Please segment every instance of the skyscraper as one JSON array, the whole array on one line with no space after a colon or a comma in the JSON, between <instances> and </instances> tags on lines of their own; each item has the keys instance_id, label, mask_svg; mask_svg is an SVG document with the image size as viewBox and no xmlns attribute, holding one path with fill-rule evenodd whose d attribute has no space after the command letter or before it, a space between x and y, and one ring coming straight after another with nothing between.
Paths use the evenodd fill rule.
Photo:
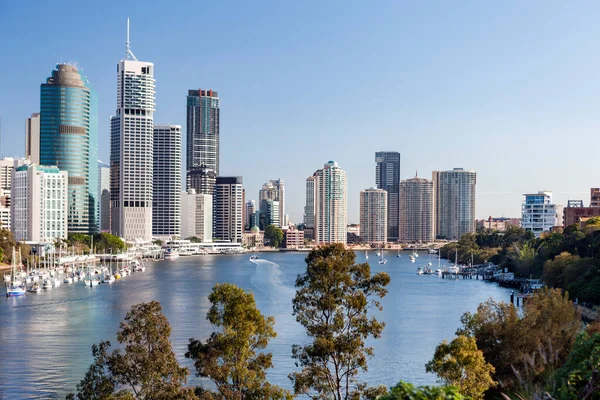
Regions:
<instances>
[{"instance_id":1,"label":"skyscraper","mask_svg":"<svg viewBox=\"0 0 600 400\"><path fill-rule=\"evenodd\" d=\"M388 191L388 198L387 202L388 206L387 240L392 242L398 240L399 218L399 194L400 172L400 164L401 156L399 152L383 151L375 152L376 170L376 185L378 189L382 189Z\"/></svg>"},{"instance_id":2,"label":"skyscraper","mask_svg":"<svg viewBox=\"0 0 600 400\"><path fill-rule=\"evenodd\" d=\"M256 203L254 200L250 200L252 201L247 201L244 206L244 217L245 225L244 229L246 230L250 230L253 226L257 225L257 221L255 221Z\"/></svg>"},{"instance_id":3,"label":"skyscraper","mask_svg":"<svg viewBox=\"0 0 600 400\"><path fill-rule=\"evenodd\" d=\"M31 117L27 118L26 123L26 142L25 157L30 159L32 163L39 164L40 150L40 113L32 113Z\"/></svg>"},{"instance_id":4,"label":"skyscraper","mask_svg":"<svg viewBox=\"0 0 600 400\"><path fill-rule=\"evenodd\" d=\"M119 62L117 66L117 106L116 115L111 118L111 217L112 233L128 240L140 239L144 241L150 241L152 237L153 168L153 114L155 110L155 84L153 63L138 61L129 48L129 35L128 33L126 59Z\"/></svg>"},{"instance_id":5,"label":"skyscraper","mask_svg":"<svg viewBox=\"0 0 600 400\"><path fill-rule=\"evenodd\" d=\"M465 170L462 168L454 168L453 170L447 171L432 171L435 196L435 233L438 238L453 239L459 239L462 235L475 232L475 214L476 172L473 170Z\"/></svg>"},{"instance_id":6,"label":"skyscraper","mask_svg":"<svg viewBox=\"0 0 600 400\"><path fill-rule=\"evenodd\" d=\"M404 242L421 242L426 243L435 240L434 227L434 194L433 181L425 179L419 178L415 176L414 178L400 181L400 192L399 204L400 208L399 219L399 241Z\"/></svg>"},{"instance_id":7,"label":"skyscraper","mask_svg":"<svg viewBox=\"0 0 600 400\"><path fill-rule=\"evenodd\" d=\"M220 102L217 91L209 90L197 89L199 90L189 90L187 98L187 146L186 171L190 171L194 167L206 166L214 171L217 176L219 173L219 136L220 126L219 122Z\"/></svg>"},{"instance_id":8,"label":"skyscraper","mask_svg":"<svg viewBox=\"0 0 600 400\"><path fill-rule=\"evenodd\" d=\"M62 171L68 171L68 231L74 233L90 233L96 231L97 172L96 168L97 156L97 99L86 78L73 66L65 64L58 64L44 84L41 85L39 147L39 164L56 166ZM35 126L30 129L31 137L28 144L32 145L31 154L35 157Z\"/></svg>"},{"instance_id":9,"label":"skyscraper","mask_svg":"<svg viewBox=\"0 0 600 400\"><path fill-rule=\"evenodd\" d=\"M243 211L242 176L235 176L233 177L217 177L215 186L214 203L214 211L213 238L216 240L225 240L241 244L243 232L242 220L243 222Z\"/></svg>"},{"instance_id":10,"label":"skyscraper","mask_svg":"<svg viewBox=\"0 0 600 400\"><path fill-rule=\"evenodd\" d=\"M347 239L347 181L346 172L339 167L337 163L333 161L328 161L323 168L315 171L315 241L318 243L346 243Z\"/></svg>"},{"instance_id":11,"label":"skyscraper","mask_svg":"<svg viewBox=\"0 0 600 400\"><path fill-rule=\"evenodd\" d=\"M199 194L205 194L214 195L214 188L217 176L214 170L204 165L197 167L192 167L187 171L186 182L186 190L193 189Z\"/></svg>"},{"instance_id":12,"label":"skyscraper","mask_svg":"<svg viewBox=\"0 0 600 400\"><path fill-rule=\"evenodd\" d=\"M190 189L181 196L181 238L197 237L203 243L208 243L212 242L213 226L213 196L208 194L197 194L194 189Z\"/></svg>"},{"instance_id":13,"label":"skyscraper","mask_svg":"<svg viewBox=\"0 0 600 400\"><path fill-rule=\"evenodd\" d=\"M259 191L259 196L258 200L261 208L263 207L263 200L270 200L278 202L277 209L278 207L278 215L276 218L272 218L273 221L277 220L276 225L280 227L286 226L285 215L285 185L283 180L278 179L276 180L270 180L262 186L262 187Z\"/></svg>"},{"instance_id":14,"label":"skyscraper","mask_svg":"<svg viewBox=\"0 0 600 400\"><path fill-rule=\"evenodd\" d=\"M100 161L98 161L98 174L99 178L98 180L99 184L98 189L99 196L98 207L98 214L97 218L99 226L99 230L102 232L110 232L111 227L110 220L110 166Z\"/></svg>"},{"instance_id":15,"label":"skyscraper","mask_svg":"<svg viewBox=\"0 0 600 400\"><path fill-rule=\"evenodd\" d=\"M280 205L279 201L274 200L270 199L261 199L260 202L260 206L261 222L264 217L264 222L259 226L263 231L267 226L272 225L276 226L281 227L280 219Z\"/></svg>"},{"instance_id":16,"label":"skyscraper","mask_svg":"<svg viewBox=\"0 0 600 400\"><path fill-rule=\"evenodd\" d=\"M182 133L180 125L154 125L153 162L153 201L152 212L153 236L181 236L181 191L182 187L181 180L182 156Z\"/></svg>"},{"instance_id":17,"label":"skyscraper","mask_svg":"<svg viewBox=\"0 0 600 400\"><path fill-rule=\"evenodd\" d=\"M388 194L386 190L370 188L360 192L360 235L361 239L364 243L383 244L387 243L387 200Z\"/></svg>"},{"instance_id":18,"label":"skyscraper","mask_svg":"<svg viewBox=\"0 0 600 400\"><path fill-rule=\"evenodd\" d=\"M305 227L305 238L310 239L314 239L315 217L315 184L316 178L314 174L306 179L306 204L304 210L304 220L303 220Z\"/></svg>"}]
</instances>

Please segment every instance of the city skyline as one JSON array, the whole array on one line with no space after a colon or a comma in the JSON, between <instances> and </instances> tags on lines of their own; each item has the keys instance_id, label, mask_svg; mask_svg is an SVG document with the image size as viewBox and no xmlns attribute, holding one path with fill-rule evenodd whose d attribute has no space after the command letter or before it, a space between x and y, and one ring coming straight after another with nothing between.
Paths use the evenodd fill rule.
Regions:
<instances>
[{"instance_id":1,"label":"city skyline","mask_svg":"<svg viewBox=\"0 0 600 400\"><path fill-rule=\"evenodd\" d=\"M258 6L256 12L242 4L233 16L237 26L229 25L226 6L208 5L215 18L206 23L213 27L223 24L234 29L216 38L201 55L172 51L172 44L192 45L190 20L198 6L191 3L179 3L167 15L180 19L177 31L156 33L149 23L159 10L155 7L137 7L135 3L114 11L104 5L91 6L91 12L100 17L91 23L74 19L70 28L79 35L50 34L43 47L35 42L44 18L50 18L59 10L29 10L25 19L22 5L2 6L0 32L23 39L5 44L5 53L28 58L28 64L13 73L16 78L6 83L0 105L2 121L2 154L8 156L21 156L24 148L24 120L39 109L36 92L49 67L63 60L76 60L99 93L99 159L108 160L109 117L114 111L114 63L122 53L125 17L132 17L132 39L139 53L157 65L157 121L185 125L184 95L191 86L216 87L223 102L223 134L221 138L221 175L243 175L247 192L253 194L272 173L270 160L250 155L253 148L287 153L291 162L277 173L287 183L289 215L294 222L302 221L304 183L311 166L333 158L348 170L349 222L358 221L358 192L372 185L372 153L379 150L402 151L402 179L408 178L407 171L432 171L461 167L478 170L477 217L518 216L522 194L540 188L553 191L556 203L582 197L590 186L597 186L590 159L568 157L576 144L593 138L596 125L592 99L600 86L593 78L599 58L585 47L598 29L593 21L600 10L597 4L584 4L572 8L556 3L542 7L530 4L504 8L492 5L441 5L429 12L420 6L382 2L359 15L363 23L375 29L370 34L386 38L377 44L353 31L359 18L357 7L349 4L333 25L319 24L314 33L302 26L334 17L337 7L333 4L319 5L317 15L297 5ZM522 169L518 154L520 141L539 142L541 147L527 159L532 168ZM319 77L323 99L313 105L308 99L309 91L300 89ZM576 176L567 175L560 164L550 165L548 159L579 162ZM359 68L375 56L378 60L375 73L363 74ZM546 21L558 21L568 28L558 35ZM323 140L301 159L296 153L317 140ZM307 60L305 42L315 47L316 57ZM245 17L248 12L261 14L262 25ZM376 96L365 104L360 93L368 89ZM418 27L431 19L439 25L433 30ZM301 57L305 66L302 71L289 66ZM246 172L243 154L254 162L250 173ZM577 140L556 146L567 135L576 134ZM364 141L359 133L366 130L377 140ZM310 121L293 121L294 115L311 115ZM376 123L367 125L367 116L376 115ZM349 59L357 61L353 68L345 68ZM355 53L370 56L356 60ZM561 46L547 45L560 39ZM398 44L404 51L391 51ZM486 78L496 72L493 82ZM167 74L176 67L178 74ZM248 94L256 94L249 103ZM463 17L456 9L467 12ZM306 167L298 168L300 160Z\"/></svg>"}]
</instances>

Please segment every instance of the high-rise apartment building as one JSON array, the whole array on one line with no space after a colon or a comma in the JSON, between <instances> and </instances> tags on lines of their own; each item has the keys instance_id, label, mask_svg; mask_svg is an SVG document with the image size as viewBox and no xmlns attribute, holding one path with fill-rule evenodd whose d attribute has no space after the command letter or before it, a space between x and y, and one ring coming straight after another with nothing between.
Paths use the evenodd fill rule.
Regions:
<instances>
[{"instance_id":1,"label":"high-rise apartment building","mask_svg":"<svg viewBox=\"0 0 600 400\"><path fill-rule=\"evenodd\" d=\"M68 228L70 233L91 233L97 230L96 214L97 190L97 148L98 144L97 97L85 76L76 67L66 64L58 64L41 88L39 128L39 164L57 166L60 170L68 172ZM36 150L34 133L35 127L31 127L32 136L30 140L32 156Z\"/></svg>"},{"instance_id":2,"label":"high-rise apartment building","mask_svg":"<svg viewBox=\"0 0 600 400\"><path fill-rule=\"evenodd\" d=\"M98 160L98 181L99 185L98 188L99 198L97 210L97 220L99 224L99 230L102 232L110 232L111 227L110 220L110 167L109 165Z\"/></svg>"},{"instance_id":3,"label":"high-rise apartment building","mask_svg":"<svg viewBox=\"0 0 600 400\"><path fill-rule=\"evenodd\" d=\"M153 154L153 201L152 212L153 236L181 236L181 197L182 185L181 181L182 155L182 131L180 125L154 125Z\"/></svg>"},{"instance_id":4,"label":"high-rise apartment building","mask_svg":"<svg viewBox=\"0 0 600 400\"><path fill-rule=\"evenodd\" d=\"M68 230L67 214L68 202L68 172L59 170L56 166L40 166L33 164L19 166L14 170L11 208L12 220L12 230L15 236L15 240L52 243L59 239L66 239Z\"/></svg>"},{"instance_id":5,"label":"high-rise apartment building","mask_svg":"<svg viewBox=\"0 0 600 400\"><path fill-rule=\"evenodd\" d=\"M271 200L277 202L279 216L272 218L274 224L280 227L287 226L285 210L285 185L283 180L278 179L276 180L270 180L262 186L262 187L259 191L259 196L258 200L261 208L264 200Z\"/></svg>"},{"instance_id":6,"label":"high-rise apartment building","mask_svg":"<svg viewBox=\"0 0 600 400\"><path fill-rule=\"evenodd\" d=\"M129 48L128 38L126 59L119 62L117 66L117 106L116 115L111 118L111 213L111 232L127 240L151 241L152 237L153 173L153 147L154 127L153 114L155 110L155 84L153 63L138 61Z\"/></svg>"},{"instance_id":7,"label":"high-rise apartment building","mask_svg":"<svg viewBox=\"0 0 600 400\"><path fill-rule=\"evenodd\" d=\"M25 157L30 159L32 163L39 164L40 150L40 113L32 113L31 117L27 118L26 123L26 140Z\"/></svg>"},{"instance_id":8,"label":"high-rise apartment building","mask_svg":"<svg viewBox=\"0 0 600 400\"><path fill-rule=\"evenodd\" d=\"M552 191L539 191L538 193L524 194L525 200L522 206L522 217L521 222L522 226L525 230L533 232L536 237L540 237L545 232L551 231L553 227L558 226L559 220L557 213L558 206L552 202Z\"/></svg>"},{"instance_id":9,"label":"high-rise apartment building","mask_svg":"<svg viewBox=\"0 0 600 400\"><path fill-rule=\"evenodd\" d=\"M249 230L256 225L257 227L257 221L255 221L256 206L256 202L253 200L249 201L247 201L244 206L244 217L245 225L244 229Z\"/></svg>"},{"instance_id":10,"label":"high-rise apartment building","mask_svg":"<svg viewBox=\"0 0 600 400\"><path fill-rule=\"evenodd\" d=\"M314 231L316 243L346 243L347 239L347 179L346 172L339 167L337 163L333 161L328 161L323 168L315 171L315 184L314 188L315 192L314 213L315 227Z\"/></svg>"},{"instance_id":11,"label":"high-rise apartment building","mask_svg":"<svg viewBox=\"0 0 600 400\"><path fill-rule=\"evenodd\" d=\"M192 167L187 171L186 182L186 189L194 189L197 193L213 195L217 175L214 170L204 165L197 167Z\"/></svg>"},{"instance_id":12,"label":"high-rise apartment building","mask_svg":"<svg viewBox=\"0 0 600 400\"><path fill-rule=\"evenodd\" d=\"M433 181L416 177L411 179L403 180L400 183L400 199L399 204L400 208L399 241L412 243L415 242L427 243L435 240L434 226L434 190Z\"/></svg>"},{"instance_id":13,"label":"high-rise apartment building","mask_svg":"<svg viewBox=\"0 0 600 400\"><path fill-rule=\"evenodd\" d=\"M435 233L438 238L453 239L459 239L462 235L475 232L476 186L476 172L473 170L465 170L462 168L454 168L453 170L445 171L432 171L435 199Z\"/></svg>"},{"instance_id":14,"label":"high-rise apartment building","mask_svg":"<svg viewBox=\"0 0 600 400\"><path fill-rule=\"evenodd\" d=\"M181 238L197 237L203 243L208 243L212 242L213 226L213 196L208 194L196 193L194 189L190 189L186 192L182 193L181 202Z\"/></svg>"},{"instance_id":15,"label":"high-rise apartment building","mask_svg":"<svg viewBox=\"0 0 600 400\"><path fill-rule=\"evenodd\" d=\"M399 217L399 195L400 173L400 164L401 156L399 152L385 151L375 152L376 170L376 185L378 189L382 189L388 191L388 219L387 228L388 226L387 240L393 242L398 241Z\"/></svg>"},{"instance_id":16,"label":"high-rise apartment building","mask_svg":"<svg viewBox=\"0 0 600 400\"><path fill-rule=\"evenodd\" d=\"M372 244L385 244L387 241L387 221L388 223L387 212L388 208L387 203L388 192L382 189L369 188L360 192L360 237L362 242Z\"/></svg>"},{"instance_id":17,"label":"high-rise apartment building","mask_svg":"<svg viewBox=\"0 0 600 400\"><path fill-rule=\"evenodd\" d=\"M305 239L314 239L315 217L315 183L316 179L315 175L306 178L306 201L304 211L304 220L303 220L305 227Z\"/></svg>"},{"instance_id":18,"label":"high-rise apartment building","mask_svg":"<svg viewBox=\"0 0 600 400\"><path fill-rule=\"evenodd\" d=\"M224 240L236 243L241 243L243 232L243 201L242 176L235 176L233 177L217 177L215 185L213 216L214 214L213 237L216 240Z\"/></svg>"},{"instance_id":19,"label":"high-rise apartment building","mask_svg":"<svg viewBox=\"0 0 600 400\"><path fill-rule=\"evenodd\" d=\"M260 217L261 215L259 226L262 230L265 230L267 226L272 225L276 226L281 227L280 219L280 205L279 201L274 200L270 199L261 199L260 202Z\"/></svg>"},{"instance_id":20,"label":"high-rise apartment building","mask_svg":"<svg viewBox=\"0 0 600 400\"><path fill-rule=\"evenodd\" d=\"M190 171L194 167L204 166L211 169L218 175L219 173L219 139L220 125L219 120L220 106L220 102L217 91L209 90L197 89L199 90L189 90L187 97L187 146L186 171Z\"/></svg>"}]
</instances>

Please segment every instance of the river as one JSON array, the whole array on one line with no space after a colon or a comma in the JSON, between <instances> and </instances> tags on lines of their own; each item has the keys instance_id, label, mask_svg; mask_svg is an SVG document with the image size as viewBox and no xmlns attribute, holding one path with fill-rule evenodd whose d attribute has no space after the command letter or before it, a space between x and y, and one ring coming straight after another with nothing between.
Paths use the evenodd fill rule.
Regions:
<instances>
[{"instance_id":1,"label":"river","mask_svg":"<svg viewBox=\"0 0 600 400\"><path fill-rule=\"evenodd\" d=\"M92 360L91 344L110 339L114 346L119 323L132 305L153 300L159 301L172 326L171 342L181 363L191 367L191 363L183 357L190 337L205 339L213 331L205 316L210 305L207 297L215 283L230 282L254 293L258 307L264 315L275 316L277 336L267 349L273 353L274 368L267 374L272 383L291 388L287 374L294 370L294 361L290 358L292 344L301 344L307 341L304 331L292 315L291 300L295 293L294 283L297 275L305 271L304 253L262 253L259 262L249 262L249 255L222 255L187 257L147 264L145 273L136 273L114 284L88 288L80 282L70 285L64 284L47 292L6 299L0 307L0 399L27 398L64 398L83 377ZM388 262L384 265L378 264L374 253L368 258L373 272L384 271L390 275L389 293L382 301L383 311L375 315L387 324L381 338L370 342L375 350L375 357L369 361L369 371L362 375L370 384L392 386L400 379L419 385L436 383L435 376L425 372L424 365L432 356L436 345L443 339L452 339L464 311L474 311L479 303L489 298L508 301L510 291L491 283L474 280L449 280L436 276L416 275L416 267L427 261L428 255L422 253L415 264L410 263L407 253L398 259L394 252L387 252ZM357 252L357 261L363 263L365 254ZM190 384L200 383L191 373Z\"/></svg>"}]
</instances>

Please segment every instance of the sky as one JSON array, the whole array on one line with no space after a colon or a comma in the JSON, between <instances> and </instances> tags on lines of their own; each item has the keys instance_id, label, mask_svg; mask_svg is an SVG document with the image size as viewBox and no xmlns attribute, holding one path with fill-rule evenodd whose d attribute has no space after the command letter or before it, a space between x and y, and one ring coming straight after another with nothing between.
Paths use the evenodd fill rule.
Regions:
<instances>
[{"instance_id":1,"label":"sky","mask_svg":"<svg viewBox=\"0 0 600 400\"><path fill-rule=\"evenodd\" d=\"M331 159L337 161L348 174L348 222L359 222L359 190L375 186L375 151L400 151L402 180L417 175L431 179L431 171L460 167L477 170L477 217L519 217L523 193L552 190L556 203L565 204L568 199L582 199L589 204L589 187L600 186L596 152L598 147L600 82L600 1L417 2L384 0L370 2L346 0L311 1L206 1L202 0L152 1L42 1L0 0L0 113L2 132L0 153L5 156L23 156L25 118L38 111L40 87L58 62L72 62L81 67L99 96L99 157L109 161L109 118L116 110L116 65L125 55L126 17L131 19L131 49L138 59L155 64L156 92L155 123L181 124L185 134L187 89L216 89L221 99L220 175L243 175L246 200L257 199L261 184L281 177L286 183L286 207L292 221L301 223L305 196L305 179Z\"/></svg>"}]
</instances>

